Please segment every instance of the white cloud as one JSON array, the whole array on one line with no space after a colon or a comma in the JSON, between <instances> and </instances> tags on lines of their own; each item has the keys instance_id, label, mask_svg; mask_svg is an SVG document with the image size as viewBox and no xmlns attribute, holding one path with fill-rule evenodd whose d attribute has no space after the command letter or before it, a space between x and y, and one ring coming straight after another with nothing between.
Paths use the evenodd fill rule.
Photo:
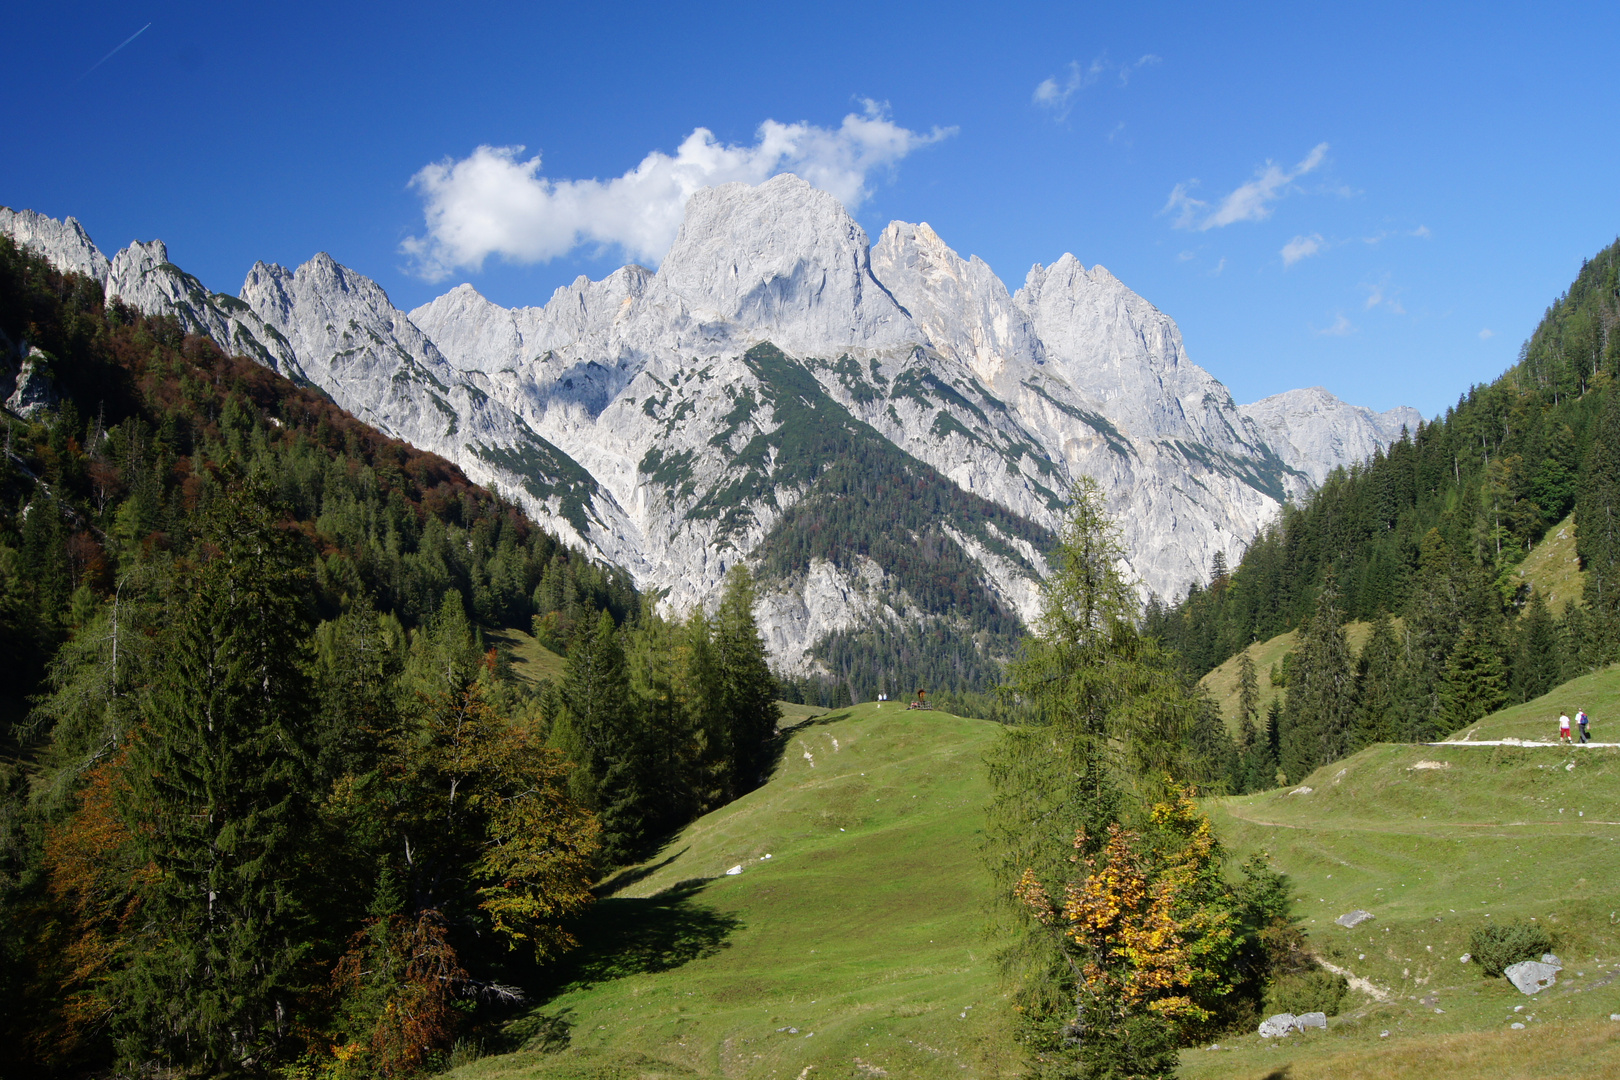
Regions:
<instances>
[{"instance_id":1,"label":"white cloud","mask_svg":"<svg viewBox=\"0 0 1620 1080\"><path fill-rule=\"evenodd\" d=\"M1175 213L1172 226L1178 228L1191 228L1194 219L1201 210L1208 205L1205 201L1194 198L1189 193L1190 188L1198 186L1199 181L1194 179L1175 186L1160 214Z\"/></svg>"},{"instance_id":2,"label":"white cloud","mask_svg":"<svg viewBox=\"0 0 1620 1080\"><path fill-rule=\"evenodd\" d=\"M1320 167L1330 146L1324 142L1314 147L1305 158L1291 169L1285 169L1269 161L1257 173L1255 178L1232 191L1201 221L1194 221L1208 204L1189 197L1187 191L1196 181L1176 185L1162 213L1175 209L1178 213L1172 225L1179 228L1196 228L1203 231L1245 221L1260 221L1270 216L1273 204L1285 195L1294 181Z\"/></svg>"},{"instance_id":3,"label":"white cloud","mask_svg":"<svg viewBox=\"0 0 1620 1080\"><path fill-rule=\"evenodd\" d=\"M1227 264L1226 258L1222 256L1215 267L1210 272L1210 276L1219 276L1224 270Z\"/></svg>"},{"instance_id":4,"label":"white cloud","mask_svg":"<svg viewBox=\"0 0 1620 1080\"><path fill-rule=\"evenodd\" d=\"M1315 331L1318 336L1345 336L1354 332L1355 328L1343 313L1339 313L1334 322L1328 327Z\"/></svg>"},{"instance_id":5,"label":"white cloud","mask_svg":"<svg viewBox=\"0 0 1620 1080\"><path fill-rule=\"evenodd\" d=\"M1432 236L1431 230L1425 225L1420 225L1411 231L1410 235L1418 238L1427 239Z\"/></svg>"},{"instance_id":6,"label":"white cloud","mask_svg":"<svg viewBox=\"0 0 1620 1080\"><path fill-rule=\"evenodd\" d=\"M544 262L586 244L617 246L629 257L655 264L666 253L680 225L688 198L701 188L736 181L757 184L788 170L835 196L853 211L869 196L868 174L894 165L915 150L951 136L957 128L936 128L925 134L894 125L882 104L867 100L863 113L847 115L838 129L766 120L752 146L727 145L703 127L693 131L672 155L653 150L632 170L610 180L555 180L541 174L541 156L522 159L523 146L481 146L461 161L448 159L423 167L410 182L423 199L427 235L406 239L401 249L415 260L415 272L429 280L440 280L457 268L479 269L492 254L517 263Z\"/></svg>"},{"instance_id":7,"label":"white cloud","mask_svg":"<svg viewBox=\"0 0 1620 1080\"><path fill-rule=\"evenodd\" d=\"M1480 340L1485 341L1495 336L1496 332L1489 328L1484 328L1479 331L1478 336Z\"/></svg>"},{"instance_id":8,"label":"white cloud","mask_svg":"<svg viewBox=\"0 0 1620 1080\"><path fill-rule=\"evenodd\" d=\"M1177 261L1184 262L1190 261L1196 257L1195 252L1191 250L1183 250L1176 255Z\"/></svg>"},{"instance_id":9,"label":"white cloud","mask_svg":"<svg viewBox=\"0 0 1620 1080\"><path fill-rule=\"evenodd\" d=\"M1361 286L1369 292L1363 310L1371 310L1381 307L1396 315L1404 315L1406 312L1397 295L1400 289L1390 289L1387 274L1383 280L1375 284Z\"/></svg>"},{"instance_id":10,"label":"white cloud","mask_svg":"<svg viewBox=\"0 0 1620 1080\"><path fill-rule=\"evenodd\" d=\"M1133 73L1143 67L1162 63L1162 58L1153 54L1145 54L1133 63L1115 63L1105 55L1098 57L1084 67L1077 61L1070 61L1067 76L1060 81L1055 75L1038 83L1032 95L1034 105L1052 109L1059 120L1065 119L1071 110L1073 100L1080 91L1095 84L1102 76L1112 73L1121 87L1127 86Z\"/></svg>"},{"instance_id":11,"label":"white cloud","mask_svg":"<svg viewBox=\"0 0 1620 1080\"><path fill-rule=\"evenodd\" d=\"M1303 259L1318 254L1325 246L1324 238L1318 232L1307 236L1298 234L1279 251L1286 268Z\"/></svg>"}]
</instances>

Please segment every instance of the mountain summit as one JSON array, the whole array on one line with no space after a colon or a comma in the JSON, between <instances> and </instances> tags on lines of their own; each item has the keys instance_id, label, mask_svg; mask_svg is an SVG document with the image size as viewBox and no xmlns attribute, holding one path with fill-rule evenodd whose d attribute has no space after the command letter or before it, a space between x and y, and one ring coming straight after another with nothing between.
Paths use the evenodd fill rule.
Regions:
<instances>
[{"instance_id":1,"label":"mountain summit","mask_svg":"<svg viewBox=\"0 0 1620 1080\"><path fill-rule=\"evenodd\" d=\"M845 671L859 653L893 651L922 633L980 660L1008 645L1018 624L1034 618L1045 550L1074 477L1095 476L1120 522L1131 571L1148 591L1169 595L1202 576L1217 550L1236 554L1281 505L1332 469L1391 441L1410 414L1375 416L1317 391L1298 391L1239 409L1224 386L1187 357L1176 323L1108 272L1067 255L1031 270L1015 294L979 258L962 259L926 224L891 223L874 245L834 197L789 174L759 185L729 184L694 194L675 243L657 272L629 265L598 282L581 277L539 307L501 308L464 283L406 315L377 284L321 253L296 270L256 263L237 298L210 292L168 261L160 243L134 244L107 261L76 222L0 210L0 229L66 268L98 277L113 295L312 385L381 430L453 459L479 482L498 483L540 520L625 568L678 612L709 601L730 564L748 561L761 575L762 621L777 661L788 671Z\"/></svg>"}]
</instances>

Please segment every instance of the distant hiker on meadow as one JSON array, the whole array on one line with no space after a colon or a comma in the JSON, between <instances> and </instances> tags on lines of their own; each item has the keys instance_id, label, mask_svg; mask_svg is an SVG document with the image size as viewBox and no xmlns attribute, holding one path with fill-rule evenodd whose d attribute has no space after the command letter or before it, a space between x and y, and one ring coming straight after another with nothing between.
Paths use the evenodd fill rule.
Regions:
<instances>
[{"instance_id":1,"label":"distant hiker on meadow","mask_svg":"<svg viewBox=\"0 0 1620 1080\"><path fill-rule=\"evenodd\" d=\"M1590 720L1583 710L1578 710L1576 718L1580 733L1580 742L1584 744L1589 741L1589 728Z\"/></svg>"},{"instance_id":2,"label":"distant hiker on meadow","mask_svg":"<svg viewBox=\"0 0 1620 1080\"><path fill-rule=\"evenodd\" d=\"M1560 743L1572 743L1571 734L1571 724L1570 719L1567 714L1560 714L1559 723Z\"/></svg>"}]
</instances>

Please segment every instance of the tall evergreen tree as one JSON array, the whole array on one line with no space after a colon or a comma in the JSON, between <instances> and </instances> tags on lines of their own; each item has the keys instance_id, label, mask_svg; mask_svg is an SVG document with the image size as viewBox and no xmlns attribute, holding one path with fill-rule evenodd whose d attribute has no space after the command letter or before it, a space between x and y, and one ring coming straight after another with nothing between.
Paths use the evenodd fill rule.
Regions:
<instances>
[{"instance_id":1,"label":"tall evergreen tree","mask_svg":"<svg viewBox=\"0 0 1620 1080\"><path fill-rule=\"evenodd\" d=\"M1399 741L1402 737L1399 709L1399 696L1401 689L1401 644L1388 613L1380 613L1356 661L1353 750L1379 742Z\"/></svg>"},{"instance_id":2,"label":"tall evergreen tree","mask_svg":"<svg viewBox=\"0 0 1620 1080\"><path fill-rule=\"evenodd\" d=\"M1253 725L1259 717L1259 684L1253 654L1246 649L1240 656L1239 665L1239 706L1240 720Z\"/></svg>"},{"instance_id":3,"label":"tall evergreen tree","mask_svg":"<svg viewBox=\"0 0 1620 1080\"><path fill-rule=\"evenodd\" d=\"M714 659L717 682L716 708L730 752L731 765L729 787L732 798L751 790L764 781L781 711L776 703L778 689L768 663L764 641L754 615L756 600L752 577L740 562L728 572L721 601L713 622Z\"/></svg>"},{"instance_id":4,"label":"tall evergreen tree","mask_svg":"<svg viewBox=\"0 0 1620 1080\"><path fill-rule=\"evenodd\" d=\"M1354 720L1354 692L1351 659L1343 628L1334 578L1330 574L1319 596L1316 614L1302 630L1289 676L1281 737L1281 765L1290 782L1296 782L1321 765L1343 756L1349 748Z\"/></svg>"},{"instance_id":5,"label":"tall evergreen tree","mask_svg":"<svg viewBox=\"0 0 1620 1080\"><path fill-rule=\"evenodd\" d=\"M202 561L176 579L172 620L162 633L137 732L131 743L120 814L152 871L140 880L141 920L113 989L121 1054L132 1064L158 1058L219 1074L261 1065L291 1030L298 959L306 948L303 922L307 883L301 880L308 813L312 696L303 664L310 619L305 597L308 556L273 521L263 489L234 487L218 500L205 521Z\"/></svg>"},{"instance_id":6,"label":"tall evergreen tree","mask_svg":"<svg viewBox=\"0 0 1620 1080\"><path fill-rule=\"evenodd\" d=\"M1513 662L1511 698L1524 702L1540 696L1565 680L1563 651L1557 626L1540 591L1534 589L1518 626L1518 640Z\"/></svg>"},{"instance_id":7,"label":"tall evergreen tree","mask_svg":"<svg viewBox=\"0 0 1620 1080\"><path fill-rule=\"evenodd\" d=\"M1593 642L1592 658L1599 666L1620 658L1620 394L1611 387L1593 432L1582 475L1575 512L1577 550L1587 574L1584 596L1591 624L1587 631Z\"/></svg>"},{"instance_id":8,"label":"tall evergreen tree","mask_svg":"<svg viewBox=\"0 0 1620 1080\"><path fill-rule=\"evenodd\" d=\"M624 794L603 790L603 780L621 752L630 711L628 696L628 675L624 656L611 615L604 610L594 619L585 621L571 641L560 694L564 708L553 724L552 743L568 755L577 767L570 777L571 788L583 804L598 809Z\"/></svg>"},{"instance_id":9,"label":"tall evergreen tree","mask_svg":"<svg viewBox=\"0 0 1620 1080\"><path fill-rule=\"evenodd\" d=\"M1508 674L1499 643L1470 625L1462 634L1448 659L1446 672L1440 691L1440 716L1442 727L1438 734L1445 735L1456 731L1508 704Z\"/></svg>"}]
</instances>

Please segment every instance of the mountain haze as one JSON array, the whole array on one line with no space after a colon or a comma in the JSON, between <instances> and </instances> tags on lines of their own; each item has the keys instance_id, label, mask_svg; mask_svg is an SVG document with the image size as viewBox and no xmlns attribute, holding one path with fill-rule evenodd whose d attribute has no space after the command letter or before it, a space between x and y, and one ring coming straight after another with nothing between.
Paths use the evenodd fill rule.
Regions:
<instances>
[{"instance_id":1,"label":"mountain haze","mask_svg":"<svg viewBox=\"0 0 1620 1080\"><path fill-rule=\"evenodd\" d=\"M464 284L406 315L376 283L321 254L295 270L256 263L237 297L211 292L170 262L161 242L135 243L107 261L76 221L0 209L0 230L66 268L102 279L109 297L158 314L331 396L336 403L382 431L455 460L476 482L497 484L545 524L625 569L677 611L710 601L726 568L741 559L761 572L764 628L777 661L788 671L830 670L853 679L857 639L898 656L919 633L954 650L955 682L983 683L987 662L1035 612L1044 552L1073 478L1094 475L1121 524L1129 566L1144 591L1168 595L1204 575L1215 552L1238 553L1286 499L1304 494L1322 474L1398 437L1399 425L1314 390L1311 409L1284 395L1240 409L1222 383L1188 359L1176 323L1109 273L1066 254L1011 292L981 259L962 259L926 224L891 223L874 244L834 197L787 173L758 186L731 184L698 192L660 269L626 266L598 282L581 277L539 307L503 309ZM860 678L901 678L892 655Z\"/></svg>"}]
</instances>

